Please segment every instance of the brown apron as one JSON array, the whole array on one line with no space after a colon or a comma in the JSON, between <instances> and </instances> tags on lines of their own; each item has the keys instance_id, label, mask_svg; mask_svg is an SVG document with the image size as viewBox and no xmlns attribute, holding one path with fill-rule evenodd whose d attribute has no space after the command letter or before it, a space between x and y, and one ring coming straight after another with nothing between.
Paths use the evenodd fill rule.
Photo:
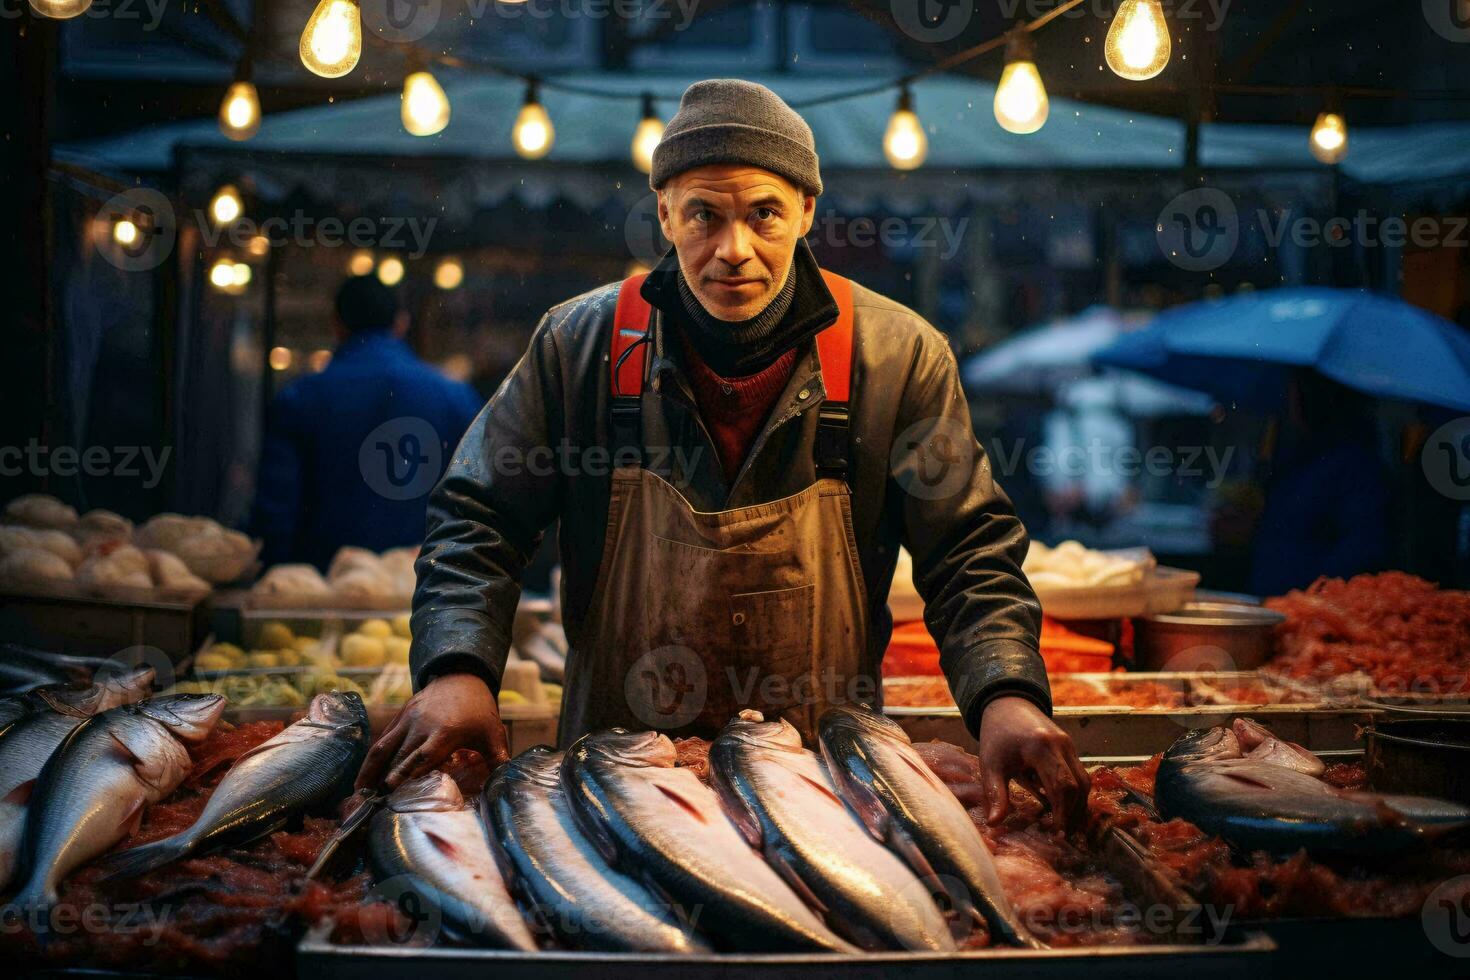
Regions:
<instances>
[{"instance_id":1,"label":"brown apron","mask_svg":"<svg viewBox=\"0 0 1470 980\"><path fill-rule=\"evenodd\" d=\"M856 548L849 491L844 479L824 475L802 492L777 501L718 512L697 512L674 486L639 465L614 470L603 554L592 604L568 659L559 740L563 747L589 731L611 727L713 737L737 711L750 707L790 721L811 745L819 716L829 704L878 700L879 664L869 653L866 597ZM850 358L851 284L828 277L843 313L832 329L846 329L848 338L834 348ZM646 318L647 304L629 301L631 279L619 300L619 323ZM848 369L846 361L827 370L828 343L822 343L824 380ZM826 388L840 390L845 434L846 377ZM614 373L622 367L615 342Z\"/></svg>"}]
</instances>

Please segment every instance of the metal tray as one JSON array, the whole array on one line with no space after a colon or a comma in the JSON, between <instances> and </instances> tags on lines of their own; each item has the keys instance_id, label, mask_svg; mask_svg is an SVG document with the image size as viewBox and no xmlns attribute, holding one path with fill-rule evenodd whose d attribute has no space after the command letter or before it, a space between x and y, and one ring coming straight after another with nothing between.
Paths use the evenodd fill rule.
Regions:
<instances>
[{"instance_id":1,"label":"metal tray","mask_svg":"<svg viewBox=\"0 0 1470 980\"><path fill-rule=\"evenodd\" d=\"M325 929L310 932L297 948L297 975L325 980L377 980L398 976L428 976L442 980L602 980L813 980L829 976L848 980L965 980L982 974L987 978L1135 978L1146 977L1233 978L1267 969L1276 945L1264 934L1254 933L1211 946L1166 945L1045 950L986 950L954 954L876 953L857 955L829 954L737 954L687 955L627 953L621 954L548 951L535 953L472 949L336 946L326 941Z\"/></svg>"},{"instance_id":2,"label":"metal tray","mask_svg":"<svg viewBox=\"0 0 1470 980\"><path fill-rule=\"evenodd\" d=\"M1148 756L1163 750L1184 732L1221 725L1244 714L1261 722L1279 736L1317 751L1361 748L1356 739L1357 728L1369 720L1372 711L1359 705L1318 699L1309 686L1255 673L1123 673L1056 675L1097 687L1101 692L1122 685L1154 682L1180 691L1185 706L1139 708L1126 705L1057 706L1053 713L1058 725L1072 737L1080 756ZM885 707L885 713L896 720L916 742L941 738L974 752L976 744L954 704L941 707ZM1271 684L1306 699L1298 703L1259 704L1232 702L1220 693L1222 687L1259 681ZM885 690L912 681L906 678L885 679Z\"/></svg>"}]
</instances>

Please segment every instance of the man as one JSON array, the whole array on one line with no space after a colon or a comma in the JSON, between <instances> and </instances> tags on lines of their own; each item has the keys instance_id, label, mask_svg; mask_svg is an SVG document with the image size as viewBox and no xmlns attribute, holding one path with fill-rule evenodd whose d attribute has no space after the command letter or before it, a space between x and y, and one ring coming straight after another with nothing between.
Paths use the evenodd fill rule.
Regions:
<instances>
[{"instance_id":1,"label":"man","mask_svg":"<svg viewBox=\"0 0 1470 980\"><path fill-rule=\"evenodd\" d=\"M265 563L306 562L325 569L340 546L355 545L377 550L418 544L422 540L428 490L441 474L449 455L481 407L481 400L471 387L451 380L418 359L403 340L409 321L394 292L371 275L350 278L339 288L335 304L339 345L325 370L290 382L276 397L267 418L252 525L264 541L262 558Z\"/></svg>"},{"instance_id":2,"label":"man","mask_svg":"<svg viewBox=\"0 0 1470 980\"><path fill-rule=\"evenodd\" d=\"M1087 781L1067 737L1049 720L1049 688L1038 652L1039 606L1020 570L1027 539L974 439L953 356L941 335L910 310L818 268L805 242L822 184L812 135L805 122L771 91L743 81L713 80L690 86L655 152L651 180L671 252L647 278L599 289L554 308L543 319L523 360L470 430L432 501L414 614L412 667L418 692L374 747L359 783L396 785L466 746L503 760L506 750L495 699L519 591L517 579L544 526L558 516L569 655L559 741L612 725L710 737L737 711L748 706L793 722L810 744L818 715L832 702L880 699L879 664L892 627L885 601L900 544L907 544L953 694L981 743L992 818L1005 813L1008 776L1036 787L1064 819L1083 804Z\"/></svg>"}]
</instances>

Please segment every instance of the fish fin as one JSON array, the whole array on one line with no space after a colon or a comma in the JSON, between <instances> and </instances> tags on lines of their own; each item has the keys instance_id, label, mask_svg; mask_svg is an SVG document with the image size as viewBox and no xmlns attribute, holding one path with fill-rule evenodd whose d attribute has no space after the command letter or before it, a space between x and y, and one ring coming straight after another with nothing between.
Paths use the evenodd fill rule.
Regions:
<instances>
[{"instance_id":1,"label":"fish fin","mask_svg":"<svg viewBox=\"0 0 1470 980\"><path fill-rule=\"evenodd\" d=\"M839 807L843 806L841 799L834 793L831 787L815 780L804 774L798 773L797 775L805 782L820 793L822 797L828 800L833 804Z\"/></svg>"},{"instance_id":2,"label":"fish fin","mask_svg":"<svg viewBox=\"0 0 1470 980\"><path fill-rule=\"evenodd\" d=\"M786 856L776 849L770 848L762 855L770 867L775 870L805 904L818 914L825 917L829 912L828 907L812 890L796 871Z\"/></svg>"},{"instance_id":3,"label":"fish fin","mask_svg":"<svg viewBox=\"0 0 1470 980\"><path fill-rule=\"evenodd\" d=\"M665 785L661 782L655 782L655 786L659 792L701 824L708 824L709 820L705 813L694 803L676 789Z\"/></svg>"},{"instance_id":4,"label":"fish fin","mask_svg":"<svg viewBox=\"0 0 1470 980\"><path fill-rule=\"evenodd\" d=\"M24 806L28 804L36 784L36 780L32 779L19 784L1 799L0 803Z\"/></svg>"},{"instance_id":5,"label":"fish fin","mask_svg":"<svg viewBox=\"0 0 1470 980\"><path fill-rule=\"evenodd\" d=\"M109 731L109 736L112 742L114 751L120 760L130 766L135 766L141 761L137 755L115 732Z\"/></svg>"},{"instance_id":6,"label":"fish fin","mask_svg":"<svg viewBox=\"0 0 1470 980\"><path fill-rule=\"evenodd\" d=\"M458 848L449 840L429 830L425 830L424 833L429 842L441 853L447 858L454 859L458 853Z\"/></svg>"},{"instance_id":7,"label":"fish fin","mask_svg":"<svg viewBox=\"0 0 1470 980\"><path fill-rule=\"evenodd\" d=\"M942 879L927 858L920 850L910 835L890 821L885 843L907 863L913 872L932 889L942 888Z\"/></svg>"},{"instance_id":8,"label":"fish fin","mask_svg":"<svg viewBox=\"0 0 1470 980\"><path fill-rule=\"evenodd\" d=\"M125 837L135 835L141 827L145 808L145 800L140 794L124 815L119 826L123 828Z\"/></svg>"},{"instance_id":9,"label":"fish fin","mask_svg":"<svg viewBox=\"0 0 1470 980\"><path fill-rule=\"evenodd\" d=\"M130 878L135 878L187 856L192 850L193 841L181 834L107 856L97 865L104 870L100 881L107 882Z\"/></svg>"}]
</instances>

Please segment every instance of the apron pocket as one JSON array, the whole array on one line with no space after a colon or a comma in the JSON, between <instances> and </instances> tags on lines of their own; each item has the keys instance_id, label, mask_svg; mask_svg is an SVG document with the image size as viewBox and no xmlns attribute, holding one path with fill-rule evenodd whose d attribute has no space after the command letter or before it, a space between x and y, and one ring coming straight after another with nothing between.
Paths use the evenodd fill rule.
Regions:
<instances>
[{"instance_id":1,"label":"apron pocket","mask_svg":"<svg viewBox=\"0 0 1470 980\"><path fill-rule=\"evenodd\" d=\"M807 703L820 692L810 689L813 682L812 629L815 586L809 584L792 588L734 594L729 598L727 619L732 657L730 684L740 707L754 707L773 715L799 703Z\"/></svg>"}]
</instances>

